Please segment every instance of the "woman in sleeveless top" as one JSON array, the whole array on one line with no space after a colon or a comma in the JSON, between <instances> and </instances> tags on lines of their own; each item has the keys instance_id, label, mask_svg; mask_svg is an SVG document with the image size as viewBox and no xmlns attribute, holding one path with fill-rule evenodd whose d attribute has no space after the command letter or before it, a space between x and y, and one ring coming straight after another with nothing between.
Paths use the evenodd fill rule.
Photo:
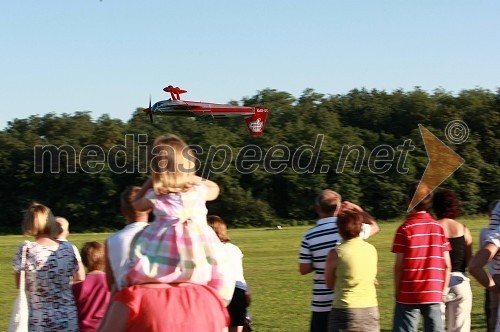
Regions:
<instances>
[{"instance_id":1,"label":"woman in sleeveless top","mask_svg":"<svg viewBox=\"0 0 500 332\"><path fill-rule=\"evenodd\" d=\"M448 296L443 299L445 308L443 315L446 313L447 327L447 331L470 331L471 325L472 293L470 285L470 280L466 277L465 272L472 255L472 238L469 229L464 225L454 219L458 217L460 213L459 202L454 192L450 190L444 189L434 195L433 202L433 208L439 222L442 226L452 248L450 252L450 256L452 267L450 279Z\"/></svg>"},{"instance_id":2,"label":"woman in sleeveless top","mask_svg":"<svg viewBox=\"0 0 500 332\"><path fill-rule=\"evenodd\" d=\"M71 277L74 282L83 281L85 277L85 271L80 271L73 244L66 241L56 241L55 237L60 228L51 211L48 207L38 203L32 203L26 211L22 226L24 235L34 236L34 242L27 241L19 246L13 260L13 265L16 272L16 280L19 281L20 270L25 270L26 289L29 293L29 331L53 331L78 332L77 309L71 287ZM23 246L26 246L26 261L22 265Z\"/></svg>"}]
</instances>

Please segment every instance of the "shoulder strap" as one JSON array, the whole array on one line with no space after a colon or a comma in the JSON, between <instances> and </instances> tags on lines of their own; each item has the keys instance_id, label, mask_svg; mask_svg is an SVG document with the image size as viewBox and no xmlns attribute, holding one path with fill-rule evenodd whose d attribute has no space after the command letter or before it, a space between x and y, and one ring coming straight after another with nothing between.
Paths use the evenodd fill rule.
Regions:
<instances>
[{"instance_id":1,"label":"shoulder strap","mask_svg":"<svg viewBox=\"0 0 500 332\"><path fill-rule=\"evenodd\" d=\"M19 292L21 296L24 291L25 291L25 279L26 259L27 246L26 242L23 246L22 250L21 265L20 273L20 277Z\"/></svg>"}]
</instances>

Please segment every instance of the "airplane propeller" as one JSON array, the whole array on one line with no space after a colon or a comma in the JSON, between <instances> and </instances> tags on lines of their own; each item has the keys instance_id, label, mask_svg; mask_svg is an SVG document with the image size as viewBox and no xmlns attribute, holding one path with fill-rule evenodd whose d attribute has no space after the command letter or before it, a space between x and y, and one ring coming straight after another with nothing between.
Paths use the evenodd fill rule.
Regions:
<instances>
[{"instance_id":1,"label":"airplane propeller","mask_svg":"<svg viewBox=\"0 0 500 332\"><path fill-rule=\"evenodd\" d=\"M151 107L151 96L150 94L149 103L149 107L143 110L145 113L149 114L149 117L152 124L153 122L153 117Z\"/></svg>"},{"instance_id":2,"label":"airplane propeller","mask_svg":"<svg viewBox=\"0 0 500 332\"><path fill-rule=\"evenodd\" d=\"M150 122L153 123L153 117L151 107L151 96L150 94L149 103L149 114Z\"/></svg>"}]
</instances>

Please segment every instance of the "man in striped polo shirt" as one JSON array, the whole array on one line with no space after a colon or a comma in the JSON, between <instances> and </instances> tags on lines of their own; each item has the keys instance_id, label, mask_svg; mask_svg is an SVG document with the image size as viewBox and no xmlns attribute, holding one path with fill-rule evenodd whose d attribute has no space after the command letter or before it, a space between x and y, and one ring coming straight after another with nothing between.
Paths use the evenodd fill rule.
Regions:
<instances>
[{"instance_id":1,"label":"man in striped polo shirt","mask_svg":"<svg viewBox=\"0 0 500 332\"><path fill-rule=\"evenodd\" d=\"M326 287L324 275L325 264L328 254L341 240L341 236L339 235L336 222L338 213L343 206L360 211L363 215L363 227L360 236L364 239L379 232L379 227L375 220L365 212L358 206L349 202L341 203L341 196L337 193L331 190L323 190L317 197L315 201L315 206L319 219L314 227L307 231L303 237L299 257L299 272L303 275L314 272L313 296L311 308L312 314L310 329L311 332L323 332L327 331L328 316L332 305L334 294L333 290Z\"/></svg>"},{"instance_id":2,"label":"man in striped polo shirt","mask_svg":"<svg viewBox=\"0 0 500 332\"><path fill-rule=\"evenodd\" d=\"M396 231L392 248L392 252L396 253L396 259L394 267L394 276L396 296L396 302L393 321L393 332L408 332L417 331L420 313L424 320L424 331L444 331L441 310L441 304L448 296L443 292L448 289L451 267L449 252L451 248L441 225L433 219L431 215L426 211L432 202L431 190L424 185L418 186L418 182L409 186L407 202L409 204L412 196L426 197L418 204L414 208L408 216L406 221Z\"/></svg>"}]
</instances>

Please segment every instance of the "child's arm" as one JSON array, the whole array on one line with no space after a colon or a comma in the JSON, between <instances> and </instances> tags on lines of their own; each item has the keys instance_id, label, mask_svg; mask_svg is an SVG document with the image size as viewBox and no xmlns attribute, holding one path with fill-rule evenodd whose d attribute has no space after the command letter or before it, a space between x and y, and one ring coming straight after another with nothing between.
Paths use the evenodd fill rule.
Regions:
<instances>
[{"instance_id":1,"label":"child's arm","mask_svg":"<svg viewBox=\"0 0 500 332\"><path fill-rule=\"evenodd\" d=\"M81 282L85 280L86 276L85 273L85 269L82 263L83 262L78 262L79 270L73 274L73 283Z\"/></svg>"},{"instance_id":2,"label":"child's arm","mask_svg":"<svg viewBox=\"0 0 500 332\"><path fill-rule=\"evenodd\" d=\"M210 201L214 200L218 197L220 190L218 185L214 182L210 180L202 178L198 176L195 176L195 180L196 182L203 181L207 189L206 201Z\"/></svg>"},{"instance_id":3,"label":"child's arm","mask_svg":"<svg viewBox=\"0 0 500 332\"><path fill-rule=\"evenodd\" d=\"M245 307L249 307L251 303L251 291L247 283L247 290L245 292Z\"/></svg>"},{"instance_id":4,"label":"child's arm","mask_svg":"<svg viewBox=\"0 0 500 332\"><path fill-rule=\"evenodd\" d=\"M139 192L137 193L135 198L133 202L132 203L133 208L138 211L147 211L153 208L154 207L152 202L144 197L145 194L148 190L153 188L151 178L148 178L141 188Z\"/></svg>"}]
</instances>

